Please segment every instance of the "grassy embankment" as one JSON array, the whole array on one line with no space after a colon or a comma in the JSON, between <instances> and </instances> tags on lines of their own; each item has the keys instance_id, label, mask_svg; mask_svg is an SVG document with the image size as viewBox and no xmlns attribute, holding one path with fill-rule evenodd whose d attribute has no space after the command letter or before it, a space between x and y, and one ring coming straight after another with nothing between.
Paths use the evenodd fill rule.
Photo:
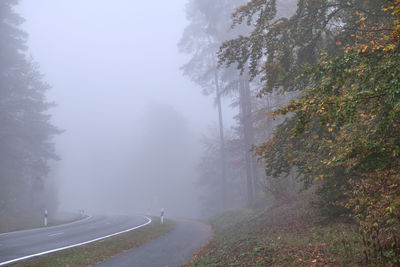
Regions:
<instances>
[{"instance_id":1,"label":"grassy embankment","mask_svg":"<svg viewBox=\"0 0 400 267\"><path fill-rule=\"evenodd\" d=\"M135 230L96 242L62 251L21 262L12 266L17 267L27 266L34 267L47 267L68 266L72 267L91 266L107 259L124 251L138 247L146 243L163 235L172 230L175 224L167 219L162 226L156 217L151 224Z\"/></svg>"},{"instance_id":2,"label":"grassy embankment","mask_svg":"<svg viewBox=\"0 0 400 267\"><path fill-rule=\"evenodd\" d=\"M211 224L215 230L215 235L213 240L203 248L201 252L195 256L193 262L188 266L294 266L363 266L363 249L362 242L355 226L347 223L331 222L327 224L315 223L317 219L306 207L302 207L299 203L271 208L265 211L243 211L227 212L210 220Z\"/></svg>"}]
</instances>

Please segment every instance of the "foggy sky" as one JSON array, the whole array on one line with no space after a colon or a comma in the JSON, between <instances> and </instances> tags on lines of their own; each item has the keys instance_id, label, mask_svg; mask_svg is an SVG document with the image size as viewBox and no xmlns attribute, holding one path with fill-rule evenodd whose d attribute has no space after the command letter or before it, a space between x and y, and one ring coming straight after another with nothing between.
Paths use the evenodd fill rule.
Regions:
<instances>
[{"instance_id":1,"label":"foggy sky","mask_svg":"<svg viewBox=\"0 0 400 267\"><path fill-rule=\"evenodd\" d=\"M96 211L103 209L111 210L120 204L116 198L128 179L133 193L137 193L134 184L142 182L139 177L132 174L133 159L142 153L137 150L141 143L143 120L149 107L160 105L170 106L184 117L194 143L209 125L216 121L216 111L212 104L212 98L207 98L201 95L201 90L181 75L179 68L187 58L178 53L177 44L187 23L184 12L185 0L166 1L106 0L22 0L17 10L26 20L22 27L29 35L29 52L39 64L45 80L52 86L52 90L48 93L49 99L59 105L52 110L54 124L67 131L56 139L56 149L62 160L54 164L52 174L59 182L61 207L67 209L75 210L81 208ZM230 122L231 114L227 113L225 119ZM188 178L191 183L194 179L194 173ZM195 195L189 202L195 201Z\"/></svg>"}]
</instances>

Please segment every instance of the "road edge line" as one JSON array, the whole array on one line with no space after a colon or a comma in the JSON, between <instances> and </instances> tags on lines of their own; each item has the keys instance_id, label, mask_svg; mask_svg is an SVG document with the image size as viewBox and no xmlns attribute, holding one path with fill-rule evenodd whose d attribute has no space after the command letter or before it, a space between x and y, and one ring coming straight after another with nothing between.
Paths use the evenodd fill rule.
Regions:
<instances>
[{"instance_id":1,"label":"road edge line","mask_svg":"<svg viewBox=\"0 0 400 267\"><path fill-rule=\"evenodd\" d=\"M28 259L35 257L44 255L60 251L79 246L91 243L107 238L114 236L134 230L150 224L152 221L149 217L145 216L144 217L149 221L143 224L129 229L105 236L87 241L72 245L63 247L34 254L26 256L0 263L0 266L5 266L5 265Z\"/></svg>"},{"instance_id":2,"label":"road edge line","mask_svg":"<svg viewBox=\"0 0 400 267\"><path fill-rule=\"evenodd\" d=\"M88 215L87 217L63 224L56 225L45 227L41 227L33 228L29 229L12 231L10 232L0 233L0 237L16 233L25 232L29 232L38 231L44 229L53 229L58 227L62 227L68 225L79 223L93 218L93 216L92 215Z\"/></svg>"}]
</instances>

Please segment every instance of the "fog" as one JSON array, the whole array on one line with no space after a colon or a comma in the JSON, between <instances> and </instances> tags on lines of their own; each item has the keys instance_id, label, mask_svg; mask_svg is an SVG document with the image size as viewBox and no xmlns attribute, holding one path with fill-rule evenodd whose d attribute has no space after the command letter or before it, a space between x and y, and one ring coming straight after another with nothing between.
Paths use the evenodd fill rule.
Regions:
<instances>
[{"instance_id":1,"label":"fog","mask_svg":"<svg viewBox=\"0 0 400 267\"><path fill-rule=\"evenodd\" d=\"M89 213L158 213L163 206L167 215L181 217L198 217L199 209L195 170L200 151L199 138L209 125L216 124L217 116L212 97L203 96L200 89L183 76L179 68L188 58L178 53L177 44L187 23L185 19L185 0L167 1L105 0L22 0L17 10L26 20L22 27L29 35L28 43L29 52L38 63L45 79L52 87L47 97L58 105L51 110L53 123L66 131L55 139L57 152L62 160L52 163L51 177L57 184L60 210L76 211L83 208ZM232 111L224 113L229 125ZM229 109L226 103L224 109Z\"/></svg>"}]
</instances>

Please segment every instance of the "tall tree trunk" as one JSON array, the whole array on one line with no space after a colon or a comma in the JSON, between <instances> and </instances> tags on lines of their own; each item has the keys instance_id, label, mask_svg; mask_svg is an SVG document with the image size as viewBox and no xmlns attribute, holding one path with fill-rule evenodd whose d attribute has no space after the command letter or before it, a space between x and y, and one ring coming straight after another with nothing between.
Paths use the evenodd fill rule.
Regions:
<instances>
[{"instance_id":1,"label":"tall tree trunk","mask_svg":"<svg viewBox=\"0 0 400 267\"><path fill-rule=\"evenodd\" d=\"M251 114L250 89L246 75L241 75L239 82L239 97L242 129L244 150L245 152L245 165L246 173L247 195L247 199L249 207L253 203L254 199L254 187L255 183L253 158L250 150L254 142L254 138L252 129Z\"/></svg>"},{"instance_id":2,"label":"tall tree trunk","mask_svg":"<svg viewBox=\"0 0 400 267\"><path fill-rule=\"evenodd\" d=\"M247 114L246 116L247 120L248 134L249 144L249 148L247 152L249 153L250 161L250 168L252 172L252 176L253 194L255 195L261 191L260 180L258 179L259 175L257 167L256 159L251 151L250 151L255 144L255 137L253 121L253 109L251 100L252 100L248 71L244 74L245 96L245 101L247 108Z\"/></svg>"},{"instance_id":3,"label":"tall tree trunk","mask_svg":"<svg viewBox=\"0 0 400 267\"><path fill-rule=\"evenodd\" d=\"M217 69L215 67L214 77L215 81L216 97L218 111L219 121L220 146L221 168L221 189L222 197L221 210L225 210L227 206L227 193L226 164L225 145L224 132L223 119L222 112L220 88L219 84L218 73Z\"/></svg>"}]
</instances>

